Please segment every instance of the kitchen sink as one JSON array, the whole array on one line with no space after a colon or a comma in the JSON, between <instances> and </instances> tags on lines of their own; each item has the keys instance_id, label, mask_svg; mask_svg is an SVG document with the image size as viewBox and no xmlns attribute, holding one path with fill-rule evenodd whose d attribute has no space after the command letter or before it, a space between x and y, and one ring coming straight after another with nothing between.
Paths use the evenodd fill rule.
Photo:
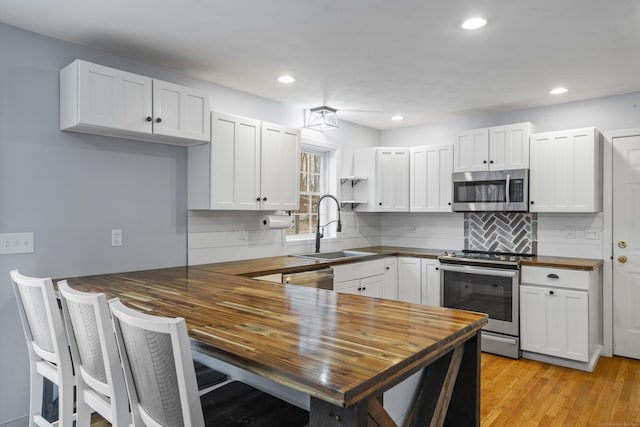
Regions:
<instances>
[{"instance_id":1,"label":"kitchen sink","mask_svg":"<svg viewBox=\"0 0 640 427\"><path fill-rule=\"evenodd\" d=\"M325 260L336 260L352 258L367 256L376 255L376 253L365 252L344 250L344 251L325 252L317 253L313 253L294 255L290 256L310 259Z\"/></svg>"}]
</instances>

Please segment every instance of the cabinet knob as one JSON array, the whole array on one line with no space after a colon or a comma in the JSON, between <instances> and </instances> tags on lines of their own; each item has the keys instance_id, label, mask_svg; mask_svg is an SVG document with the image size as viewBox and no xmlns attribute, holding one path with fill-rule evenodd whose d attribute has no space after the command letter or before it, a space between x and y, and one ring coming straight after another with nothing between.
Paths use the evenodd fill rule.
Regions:
<instances>
[{"instance_id":1,"label":"cabinet knob","mask_svg":"<svg viewBox=\"0 0 640 427\"><path fill-rule=\"evenodd\" d=\"M360 287L356 290L361 291L362 291L362 288Z\"/></svg>"},{"instance_id":2,"label":"cabinet knob","mask_svg":"<svg viewBox=\"0 0 640 427\"><path fill-rule=\"evenodd\" d=\"M453 204L450 202L448 202L448 205L450 206Z\"/></svg>"},{"instance_id":3,"label":"cabinet knob","mask_svg":"<svg viewBox=\"0 0 640 427\"><path fill-rule=\"evenodd\" d=\"M622 255L623 256L619 256L617 259L619 263L626 263L628 259L627 258L626 256Z\"/></svg>"},{"instance_id":4,"label":"cabinet knob","mask_svg":"<svg viewBox=\"0 0 640 427\"><path fill-rule=\"evenodd\" d=\"M534 205L534 201L530 201L530 204L533 205Z\"/></svg>"},{"instance_id":5,"label":"cabinet knob","mask_svg":"<svg viewBox=\"0 0 640 427\"><path fill-rule=\"evenodd\" d=\"M258 202L260 202L261 198L259 197L257 197L256 200Z\"/></svg>"},{"instance_id":6,"label":"cabinet knob","mask_svg":"<svg viewBox=\"0 0 640 427\"><path fill-rule=\"evenodd\" d=\"M151 116L147 116L146 119L147 122L151 122L152 121L152 117Z\"/></svg>"},{"instance_id":7,"label":"cabinet knob","mask_svg":"<svg viewBox=\"0 0 640 427\"><path fill-rule=\"evenodd\" d=\"M435 267L435 270L438 271L439 271L439 267Z\"/></svg>"},{"instance_id":8,"label":"cabinet knob","mask_svg":"<svg viewBox=\"0 0 640 427\"><path fill-rule=\"evenodd\" d=\"M379 202L379 206L382 206L382 202Z\"/></svg>"},{"instance_id":9,"label":"cabinet knob","mask_svg":"<svg viewBox=\"0 0 640 427\"><path fill-rule=\"evenodd\" d=\"M161 123L162 121L163 120L159 117L155 119L157 120L156 121L157 123Z\"/></svg>"},{"instance_id":10,"label":"cabinet knob","mask_svg":"<svg viewBox=\"0 0 640 427\"><path fill-rule=\"evenodd\" d=\"M552 290L550 290L549 293L550 295L554 295L554 291Z\"/></svg>"},{"instance_id":11,"label":"cabinet knob","mask_svg":"<svg viewBox=\"0 0 640 427\"><path fill-rule=\"evenodd\" d=\"M266 202L267 201L267 197L263 197L262 200L262 201Z\"/></svg>"},{"instance_id":12,"label":"cabinet knob","mask_svg":"<svg viewBox=\"0 0 640 427\"><path fill-rule=\"evenodd\" d=\"M385 270L389 270L391 268L387 266L386 268L385 266Z\"/></svg>"},{"instance_id":13,"label":"cabinet knob","mask_svg":"<svg viewBox=\"0 0 640 427\"><path fill-rule=\"evenodd\" d=\"M483 164L487 164L487 160L483 160Z\"/></svg>"},{"instance_id":14,"label":"cabinet knob","mask_svg":"<svg viewBox=\"0 0 640 427\"><path fill-rule=\"evenodd\" d=\"M549 274L548 273L547 277L553 279L559 279L559 276L557 274L553 273Z\"/></svg>"}]
</instances>

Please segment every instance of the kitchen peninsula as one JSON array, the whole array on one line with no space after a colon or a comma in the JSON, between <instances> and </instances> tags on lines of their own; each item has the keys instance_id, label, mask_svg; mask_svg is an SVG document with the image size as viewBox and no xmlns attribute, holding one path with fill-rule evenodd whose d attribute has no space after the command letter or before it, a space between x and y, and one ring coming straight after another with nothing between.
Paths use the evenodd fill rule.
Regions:
<instances>
[{"instance_id":1,"label":"kitchen peninsula","mask_svg":"<svg viewBox=\"0 0 640 427\"><path fill-rule=\"evenodd\" d=\"M480 378L479 332L488 320L484 314L344 294L292 285L272 284L218 271L221 265L206 265L93 276L68 279L71 286L78 290L104 292L108 298L119 297L125 304L151 314L185 317L194 349L217 359L266 378L310 396L310 426L336 426L395 425L380 402L383 393L425 367L419 395L412 407L413 421L441 420L444 425L479 426Z\"/></svg>"}]
</instances>

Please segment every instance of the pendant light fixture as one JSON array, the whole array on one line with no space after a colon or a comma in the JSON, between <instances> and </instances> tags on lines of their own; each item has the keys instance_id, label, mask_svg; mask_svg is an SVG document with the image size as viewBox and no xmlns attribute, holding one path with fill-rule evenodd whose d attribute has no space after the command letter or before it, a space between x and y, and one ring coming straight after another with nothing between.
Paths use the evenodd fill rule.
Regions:
<instances>
[{"instance_id":1,"label":"pendant light fixture","mask_svg":"<svg viewBox=\"0 0 640 427\"><path fill-rule=\"evenodd\" d=\"M326 106L322 106L320 107L312 108L309 110L309 114L306 127L311 129L322 130L334 129L338 128L337 110Z\"/></svg>"}]
</instances>

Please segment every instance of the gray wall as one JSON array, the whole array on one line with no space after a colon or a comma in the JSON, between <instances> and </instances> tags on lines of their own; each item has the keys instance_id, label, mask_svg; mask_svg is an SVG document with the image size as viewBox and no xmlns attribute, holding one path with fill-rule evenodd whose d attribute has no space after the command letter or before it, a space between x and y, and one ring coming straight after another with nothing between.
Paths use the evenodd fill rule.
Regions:
<instances>
[{"instance_id":1,"label":"gray wall","mask_svg":"<svg viewBox=\"0 0 640 427\"><path fill-rule=\"evenodd\" d=\"M15 268L28 275L57 278L187 265L186 149L182 147L58 131L59 88L57 71L77 58L181 84L208 90L211 94L212 108L300 128L304 119L302 110L133 61L66 43L0 24L0 233L33 231L35 235L35 253L22 255L0 255L0 323L2 342L0 349L0 426L19 419L15 424L24 425L28 407L28 368L26 348L8 272ZM111 248L111 231L114 227L124 229L124 246Z\"/></svg>"}]
</instances>

